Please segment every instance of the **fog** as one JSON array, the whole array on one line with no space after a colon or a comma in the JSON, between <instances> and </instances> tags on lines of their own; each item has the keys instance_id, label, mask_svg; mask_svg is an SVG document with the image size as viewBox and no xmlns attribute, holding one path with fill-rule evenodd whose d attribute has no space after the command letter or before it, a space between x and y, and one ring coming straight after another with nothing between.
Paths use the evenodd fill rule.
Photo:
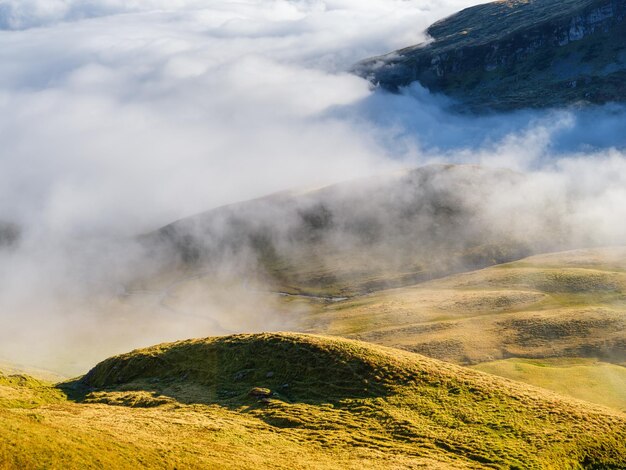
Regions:
<instances>
[{"instance_id":1,"label":"fog","mask_svg":"<svg viewBox=\"0 0 626 470\"><path fill-rule=\"evenodd\" d=\"M220 1L0 0L0 220L21 227L20 241L0 250L0 357L76 374L104 356L154 342L194 336L293 327L302 306L285 307L259 285L234 295L181 292L176 295L195 299L177 310L164 305L166 294L177 286L175 275L143 287L140 280L163 277L163 260L147 254L133 237L208 209L285 190L300 190L437 163L468 163L513 170L525 176L524 183L479 209L486 224L494 224L513 209L529 216L516 222L533 236L543 231L547 218L560 226L561 239L550 248L623 243L626 217L626 120L619 104L590 109L531 111L482 116L458 115L447 111L448 100L414 85L397 96L373 89L367 81L348 73L356 61L426 40L423 30L434 21L478 2L455 0ZM257 260L240 253L232 263L234 272ZM231 284L233 279L219 271L217 285Z\"/></svg>"}]
</instances>

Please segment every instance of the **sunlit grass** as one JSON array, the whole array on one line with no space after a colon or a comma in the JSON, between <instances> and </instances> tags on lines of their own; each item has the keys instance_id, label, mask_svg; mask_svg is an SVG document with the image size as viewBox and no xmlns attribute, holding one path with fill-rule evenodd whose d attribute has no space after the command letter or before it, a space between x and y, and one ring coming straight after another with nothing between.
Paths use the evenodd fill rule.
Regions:
<instances>
[{"instance_id":1,"label":"sunlit grass","mask_svg":"<svg viewBox=\"0 0 626 470\"><path fill-rule=\"evenodd\" d=\"M626 411L626 367L600 362L591 359L575 358L536 359L511 359L484 363L474 366L475 369L549 389L567 395L591 402L612 407L619 410Z\"/></svg>"},{"instance_id":2,"label":"sunlit grass","mask_svg":"<svg viewBox=\"0 0 626 470\"><path fill-rule=\"evenodd\" d=\"M489 375L393 349L339 339L289 334L265 334L180 342L137 351L104 361L83 379L60 386L69 398L59 402L58 389L34 384L12 383L11 388L34 390L41 403L32 410L6 403L0 409L0 460L6 468L133 468L139 467L160 468L402 468L420 466L431 468L573 468L592 465L601 468L626 466L626 418L620 414ZM273 395L263 400L248 393L254 387L269 388Z\"/></svg>"},{"instance_id":3,"label":"sunlit grass","mask_svg":"<svg viewBox=\"0 0 626 470\"><path fill-rule=\"evenodd\" d=\"M353 337L385 345L404 348L445 360L467 365L485 363L516 357L531 358L555 358L576 356L591 359L583 376L593 377L593 391L586 394L581 392L589 382L582 381L579 387L559 387L559 392L586 399L604 395L614 406L623 406L611 398L619 395L621 386L604 373L599 360L617 365L626 363L626 354L623 345L626 340L626 251L622 248L601 248L543 255L476 271L455 275L410 287L383 291L336 304L328 305L306 318L303 328L307 331ZM541 386L542 381L529 370L513 378Z\"/></svg>"}]
</instances>

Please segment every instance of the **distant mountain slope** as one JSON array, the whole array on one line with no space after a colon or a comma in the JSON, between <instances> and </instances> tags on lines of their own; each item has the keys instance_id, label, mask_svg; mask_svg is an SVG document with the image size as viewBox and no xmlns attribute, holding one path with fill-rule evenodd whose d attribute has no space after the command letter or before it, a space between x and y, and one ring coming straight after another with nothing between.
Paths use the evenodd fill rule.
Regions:
<instances>
[{"instance_id":1,"label":"distant mountain slope","mask_svg":"<svg viewBox=\"0 0 626 470\"><path fill-rule=\"evenodd\" d=\"M51 382L56 382L69 378L56 372L38 368L22 364L18 364L0 359L0 373L4 373L6 375L17 375L24 374L32 377L36 379Z\"/></svg>"},{"instance_id":2,"label":"distant mountain slope","mask_svg":"<svg viewBox=\"0 0 626 470\"><path fill-rule=\"evenodd\" d=\"M603 103L626 100L626 0L503 0L469 8L436 23L427 30L433 41L363 61L354 70L387 89L394 90L417 81L432 91L443 93L461 102L463 107L475 110L493 109L504 110L526 107L541 107L562 106L579 102Z\"/></svg>"},{"instance_id":3,"label":"distant mountain slope","mask_svg":"<svg viewBox=\"0 0 626 470\"><path fill-rule=\"evenodd\" d=\"M623 468L626 464L626 419L625 415L510 381L399 350L347 340L296 334L259 334L184 341L135 351L105 360L80 380L60 386L72 399L60 404L57 396L28 381L9 386L9 394L22 387L51 404L0 403L0 464L7 468L58 467L69 468L266 468L519 468ZM8 390L0 385L0 396Z\"/></svg>"},{"instance_id":4,"label":"distant mountain slope","mask_svg":"<svg viewBox=\"0 0 626 470\"><path fill-rule=\"evenodd\" d=\"M239 273L239 278L261 277L280 291L322 296L348 296L396 286L408 285L449 274L521 258L536 250L548 249L566 238L559 220L544 212L538 215L530 208L506 207L510 194L521 194L516 188L525 181L524 176L512 171L459 165L433 165L395 175L343 183L304 193L285 193L220 208L176 222L142 238L143 243L151 249L155 258L162 257L164 262L163 272L174 273L173 267L185 273L216 272L221 267ZM530 234L525 220L526 216L550 218L541 229Z\"/></svg>"},{"instance_id":5,"label":"distant mountain slope","mask_svg":"<svg viewBox=\"0 0 626 470\"><path fill-rule=\"evenodd\" d=\"M626 410L626 248L615 247L573 251L535 256L515 262L452 276L406 288L383 291L342 302L323 305L304 319L303 331L346 336L410 350L432 357L461 364L472 364L483 370Z\"/></svg>"},{"instance_id":6,"label":"distant mountain slope","mask_svg":"<svg viewBox=\"0 0 626 470\"><path fill-rule=\"evenodd\" d=\"M406 348L433 357L463 364L473 364L512 357L537 358L562 357L592 357L626 366L626 249L617 247L574 251L537 256L476 271L459 274L407 288L387 290L344 302L326 305L323 310L308 319L309 331L353 337L390 346Z\"/></svg>"}]
</instances>

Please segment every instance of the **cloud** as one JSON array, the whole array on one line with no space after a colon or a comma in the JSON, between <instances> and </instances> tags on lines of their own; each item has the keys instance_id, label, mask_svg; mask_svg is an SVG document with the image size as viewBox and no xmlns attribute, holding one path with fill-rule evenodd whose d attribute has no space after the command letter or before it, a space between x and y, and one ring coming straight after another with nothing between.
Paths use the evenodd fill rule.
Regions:
<instances>
[{"instance_id":1,"label":"cloud","mask_svg":"<svg viewBox=\"0 0 626 470\"><path fill-rule=\"evenodd\" d=\"M614 105L591 110L531 111L479 117L449 114L445 99L414 85L398 96L372 90L367 82L347 72L356 61L426 40L423 32L431 22L478 2L474 0L279 0L265 1L135 0L0 0L0 142L0 220L21 224L24 237L19 251L1 255L0 278L0 340L32 333L32 341L10 342L0 354L7 354L19 347L26 358L29 343L42 345L31 358L71 356L60 344L90 345L104 321L95 306L137 273L128 267L143 256L138 248L119 241L209 208L291 188L312 187L434 162L467 162L515 169L532 175L525 193L511 194L505 205L484 208L493 217L512 207L542 209L548 201L568 201L568 220L583 241L618 242L624 231L614 214L622 214L625 132L624 108ZM181 322L175 317L137 326L146 317L121 307L95 355L123 350L138 343L213 331L202 319ZM232 325L260 324L242 313ZM80 300L68 309L68 298ZM267 321L283 324L280 316Z\"/></svg>"}]
</instances>

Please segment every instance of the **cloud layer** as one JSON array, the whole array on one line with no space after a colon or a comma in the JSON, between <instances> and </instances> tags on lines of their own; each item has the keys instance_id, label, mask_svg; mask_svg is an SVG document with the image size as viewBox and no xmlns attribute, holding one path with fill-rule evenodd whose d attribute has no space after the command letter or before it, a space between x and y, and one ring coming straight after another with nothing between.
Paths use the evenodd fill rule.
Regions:
<instances>
[{"instance_id":1,"label":"cloud layer","mask_svg":"<svg viewBox=\"0 0 626 470\"><path fill-rule=\"evenodd\" d=\"M425 40L423 32L431 22L477 2L473 0L303 0L299 1L103 0L0 0L0 140L0 219L23 226L23 240L18 252L3 255L0 271L0 342L30 330L42 347L33 358L49 354L63 356L59 343L90 342L93 338L76 338L99 329L101 319L85 314L84 303L69 312L65 302L105 285L113 289L127 276L128 262L138 256L132 247L112 248L110 242L153 229L176 219L217 206L285 189L315 186L433 162L466 162L511 168L532 174L531 198L538 207L576 195L576 209L567 216L581 227L580 242L619 243L624 235L626 160L621 150L626 144L624 108L614 105L592 110L529 112L479 117L452 115L445 110L446 100L415 85L398 96L371 90L367 82L347 72L356 61ZM106 353L136 344L131 333L137 325L127 315L112 332L128 331L114 346L102 339ZM160 324L141 338L158 339L168 327L170 336L194 333L193 325L176 330L176 320ZM1 356L15 350L16 344L5 341ZM125 262L116 261L112 253L124 253ZM240 325L255 323L243 315Z\"/></svg>"}]
</instances>

